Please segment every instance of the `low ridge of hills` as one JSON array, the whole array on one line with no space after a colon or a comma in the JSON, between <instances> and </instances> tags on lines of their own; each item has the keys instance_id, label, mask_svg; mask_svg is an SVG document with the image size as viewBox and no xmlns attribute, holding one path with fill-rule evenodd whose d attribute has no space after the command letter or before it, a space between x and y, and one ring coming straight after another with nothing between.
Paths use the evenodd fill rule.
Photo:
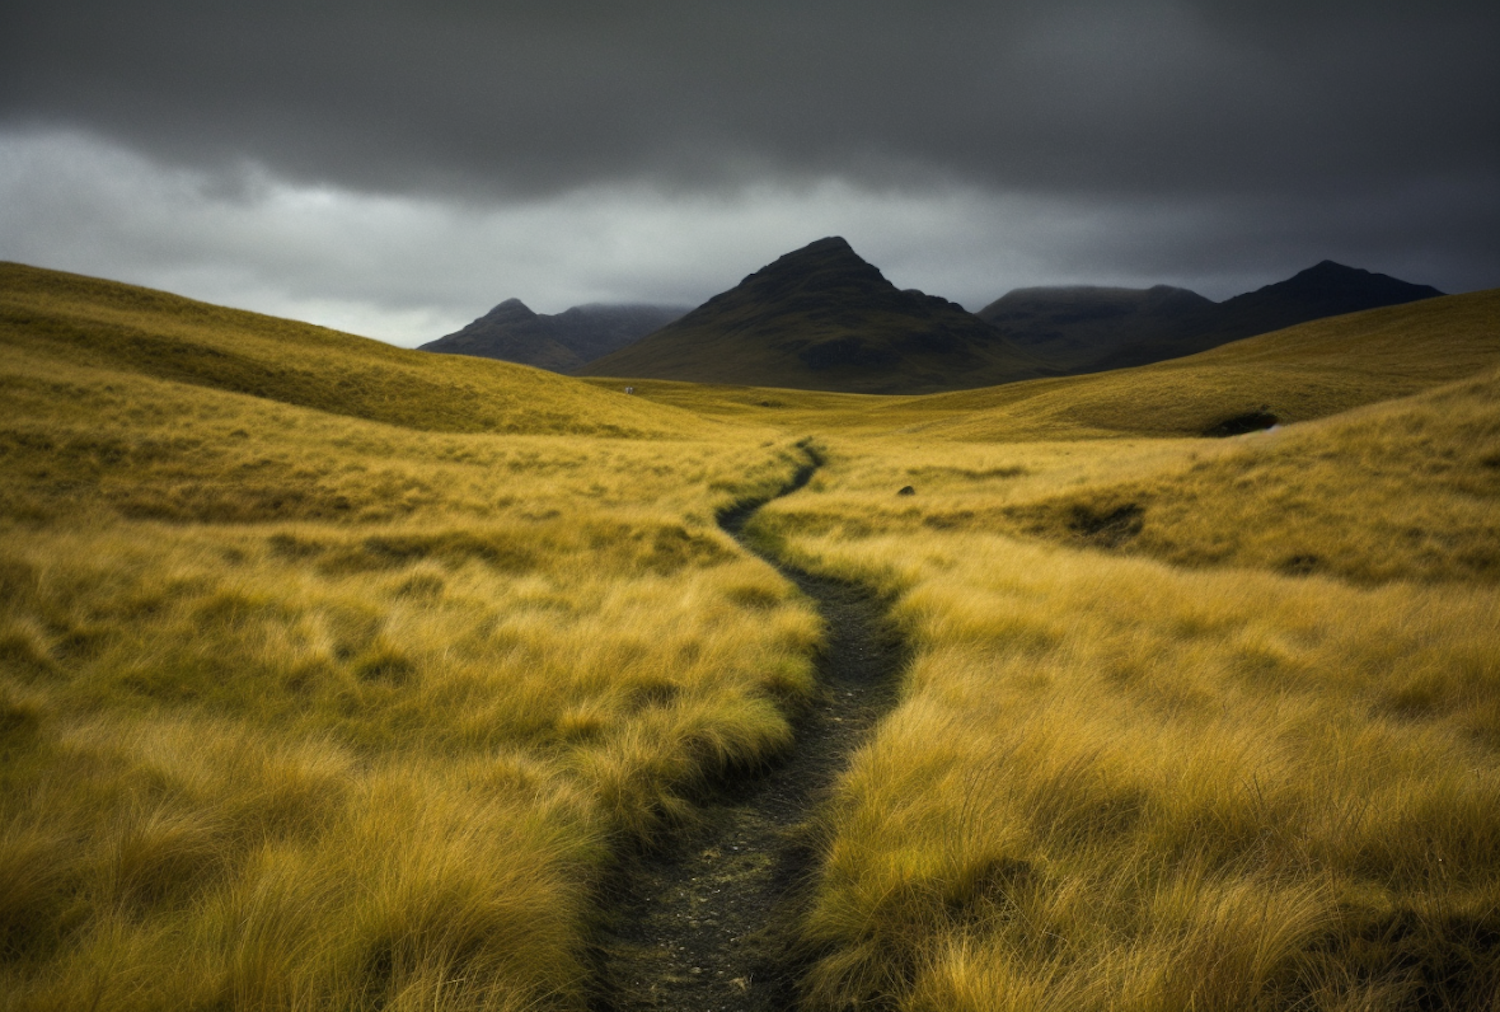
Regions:
<instances>
[{"instance_id":1,"label":"low ridge of hills","mask_svg":"<svg viewBox=\"0 0 1500 1012\"><path fill-rule=\"evenodd\" d=\"M580 375L618 376L870 393L915 393L1003 383L1051 374L1043 362L1009 342L999 330L952 302L914 290L899 290L839 237L827 237L785 255L673 323L631 345L589 364Z\"/></svg>"},{"instance_id":2,"label":"low ridge of hills","mask_svg":"<svg viewBox=\"0 0 1500 1012\"><path fill-rule=\"evenodd\" d=\"M1216 303L1188 290L1161 285L1144 290L1084 286L1015 289L978 312L978 316L1001 329L1008 339L1064 372L1074 374L1137 366L1193 354L1236 340L1319 319L1441 296L1440 290L1325 260L1289 279Z\"/></svg>"},{"instance_id":3,"label":"low ridge of hills","mask_svg":"<svg viewBox=\"0 0 1500 1012\"><path fill-rule=\"evenodd\" d=\"M573 307L556 315L537 314L517 298L504 301L460 330L420 346L420 350L484 357L530 365L561 373L574 373L588 363L621 348L681 317L688 307L635 304L624 305L594 304Z\"/></svg>"}]
</instances>

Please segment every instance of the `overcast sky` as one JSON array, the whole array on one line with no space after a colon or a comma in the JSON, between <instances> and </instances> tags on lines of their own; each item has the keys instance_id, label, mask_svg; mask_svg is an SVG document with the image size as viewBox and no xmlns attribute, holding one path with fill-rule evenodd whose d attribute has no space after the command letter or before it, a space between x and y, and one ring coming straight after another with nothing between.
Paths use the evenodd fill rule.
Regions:
<instances>
[{"instance_id":1,"label":"overcast sky","mask_svg":"<svg viewBox=\"0 0 1500 1012\"><path fill-rule=\"evenodd\" d=\"M1218 300L1286 277L1326 257L1454 292L1500 286L1500 3L1438 0L1257 0L938 2L363 0L0 0L0 258L160 287L206 300L304 319L410 345L450 332L509 296L545 313L596 300L696 304L785 252L838 233L899 286L920 288L977 309L1012 288L1040 284L1181 284Z\"/></svg>"}]
</instances>

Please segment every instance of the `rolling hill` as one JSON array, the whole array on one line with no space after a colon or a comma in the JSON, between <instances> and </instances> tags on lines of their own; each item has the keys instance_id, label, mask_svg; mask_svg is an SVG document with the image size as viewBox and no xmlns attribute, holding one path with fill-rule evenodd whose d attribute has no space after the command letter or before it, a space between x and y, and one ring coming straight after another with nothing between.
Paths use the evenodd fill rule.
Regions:
<instances>
[{"instance_id":1,"label":"rolling hill","mask_svg":"<svg viewBox=\"0 0 1500 1012\"><path fill-rule=\"evenodd\" d=\"M1219 346L1196 355L1129 369L923 398L919 406L926 411L964 407L968 411L933 422L933 430L968 439L1013 438L1021 432L1165 435L1232 435L1234 419L1262 416L1251 428L1321 418L1370 403L1400 397L1474 375L1500 364L1500 290L1489 290L1327 318Z\"/></svg>"},{"instance_id":2,"label":"rolling hill","mask_svg":"<svg viewBox=\"0 0 1500 1012\"><path fill-rule=\"evenodd\" d=\"M14 361L18 356L222 390L335 414L427 431L626 434L635 435L682 433L702 424L695 417L620 394L593 390L546 371L502 362L477 362L395 348L385 343L290 320L216 306L141 287L12 263L0 263L0 345Z\"/></svg>"},{"instance_id":3,"label":"rolling hill","mask_svg":"<svg viewBox=\"0 0 1500 1012\"><path fill-rule=\"evenodd\" d=\"M1104 436L1181 437L1233 433L1227 422L1260 415L1259 426L1320 418L1374 402L1406 396L1500 366L1500 289L1443 297L1318 320L1222 345L1192 356L1114 371L1028 380L996 387L899 397L646 380L635 386L637 396L726 421L781 425L800 430L947 439L984 443L1040 439L1088 439ZM590 378L590 384L611 388L618 382Z\"/></svg>"},{"instance_id":4,"label":"rolling hill","mask_svg":"<svg viewBox=\"0 0 1500 1012\"><path fill-rule=\"evenodd\" d=\"M840 237L828 237L785 255L675 322L628 347L591 363L579 374L873 393L912 393L997 384L1046 374L1048 370L1035 358L1011 344L996 329L951 302L916 291L899 291Z\"/></svg>"},{"instance_id":5,"label":"rolling hill","mask_svg":"<svg viewBox=\"0 0 1500 1012\"><path fill-rule=\"evenodd\" d=\"M484 357L530 365L565 374L576 372L588 363L625 346L683 316L687 307L595 304L573 307L557 315L537 314L518 299L508 299L457 332L420 346L420 350Z\"/></svg>"}]
</instances>

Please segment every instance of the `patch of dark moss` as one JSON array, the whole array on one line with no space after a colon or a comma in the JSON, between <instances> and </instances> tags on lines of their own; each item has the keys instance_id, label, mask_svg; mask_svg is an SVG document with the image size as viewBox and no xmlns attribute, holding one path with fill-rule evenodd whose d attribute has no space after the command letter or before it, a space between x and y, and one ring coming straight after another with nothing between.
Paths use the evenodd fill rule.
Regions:
<instances>
[{"instance_id":1,"label":"patch of dark moss","mask_svg":"<svg viewBox=\"0 0 1500 1012\"><path fill-rule=\"evenodd\" d=\"M1272 428L1280 423L1279 417L1264 408L1255 411L1229 417L1204 430L1203 435L1207 437L1224 438Z\"/></svg>"},{"instance_id":2,"label":"patch of dark moss","mask_svg":"<svg viewBox=\"0 0 1500 1012\"><path fill-rule=\"evenodd\" d=\"M1068 529L1077 537L1091 544L1106 547L1116 547L1139 535L1144 526L1144 508L1135 502L1113 507L1096 507L1085 504L1074 504L1069 511Z\"/></svg>"}]
</instances>

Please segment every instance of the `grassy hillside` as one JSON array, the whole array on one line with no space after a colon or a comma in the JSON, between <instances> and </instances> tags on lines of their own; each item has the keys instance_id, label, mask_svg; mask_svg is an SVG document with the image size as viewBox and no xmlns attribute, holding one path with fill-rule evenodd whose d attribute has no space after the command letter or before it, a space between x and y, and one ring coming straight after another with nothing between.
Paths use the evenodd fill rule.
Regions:
<instances>
[{"instance_id":1,"label":"grassy hillside","mask_svg":"<svg viewBox=\"0 0 1500 1012\"><path fill-rule=\"evenodd\" d=\"M902 1009L1475 1009L1500 1001L1500 573L1494 530L1500 511L1500 372L1277 432L1237 438L916 445L891 435L836 440L808 494L772 503L757 520L759 537L804 565L898 593L897 619L917 650L902 703L845 775L821 828L824 863L801 939L814 965L805 987L814 1007L839 1008L885 1000Z\"/></svg>"},{"instance_id":2,"label":"grassy hillside","mask_svg":"<svg viewBox=\"0 0 1500 1012\"><path fill-rule=\"evenodd\" d=\"M1494 536L1500 479L1500 371L1493 370L1407 398L1376 403L1322 420L1228 439L1125 439L977 444L934 442L913 446L902 438L865 434L842 445L847 457L835 456L836 470L809 496L772 507L797 532L862 538L877 530L919 536L928 531L997 532L1120 553L1145 554L1187 567L1229 566L1262 568L1297 575L1319 572L1366 584L1398 579L1500 581L1500 545ZM893 494L908 484L918 492L910 498Z\"/></svg>"},{"instance_id":3,"label":"grassy hillside","mask_svg":"<svg viewBox=\"0 0 1500 1012\"><path fill-rule=\"evenodd\" d=\"M1105 374L1036 381L910 400L889 413L890 422L926 423L913 435L978 441L1113 435L1196 436L1239 416L1267 411L1284 424L1328 416L1361 405L1411 394L1500 364L1500 289L1333 317L1235 342L1189 357Z\"/></svg>"},{"instance_id":4,"label":"grassy hillside","mask_svg":"<svg viewBox=\"0 0 1500 1012\"><path fill-rule=\"evenodd\" d=\"M420 430L444 432L497 432L653 436L696 430L702 422L620 397L600 396L548 372L509 364L421 354L319 327L211 305L144 288L8 263L0 263L0 346L7 355L131 373Z\"/></svg>"},{"instance_id":5,"label":"grassy hillside","mask_svg":"<svg viewBox=\"0 0 1500 1012\"><path fill-rule=\"evenodd\" d=\"M13 269L7 291L0 427L0 990L5 1008L583 1008L590 981L584 952L596 914L591 892L615 855L690 814L695 785L773 755L789 743L788 717L808 691L817 620L765 566L744 556L712 523L718 506L785 477L788 441L754 428L709 441L717 426L665 408L500 363L457 362L107 284ZM501 434L442 430L478 424L450 406L468 399L492 413ZM253 368L266 397L238 391Z\"/></svg>"},{"instance_id":6,"label":"grassy hillside","mask_svg":"<svg viewBox=\"0 0 1500 1012\"><path fill-rule=\"evenodd\" d=\"M1500 581L1500 541L1495 534L1500 501L1500 370L1395 402L1385 402L1282 431L1238 437L1231 446L1206 448L1154 477L1102 483L1008 512L1028 532L1147 554L1184 566L1232 565L1274 569L1292 574L1329 573L1364 584L1396 579Z\"/></svg>"},{"instance_id":7,"label":"grassy hillside","mask_svg":"<svg viewBox=\"0 0 1500 1012\"><path fill-rule=\"evenodd\" d=\"M1477 1009L1500 1003L1500 477L1500 292L1458 296L1310 324L1151 368L927 397L886 397L731 386L574 380L496 362L424 354L107 282L6 265L0 295L0 1008L587 1009L604 882L616 862L693 821L698 791L795 746L790 718L814 694L813 663L826 631L792 587L718 531L717 509L782 485L812 435L828 463L805 489L761 511L755 536L800 564L887 590L914 656L897 708L853 760L810 836L820 863L797 933L812 1008L945 1009ZM1198 434L1262 406L1291 425L1227 440Z\"/></svg>"}]
</instances>

